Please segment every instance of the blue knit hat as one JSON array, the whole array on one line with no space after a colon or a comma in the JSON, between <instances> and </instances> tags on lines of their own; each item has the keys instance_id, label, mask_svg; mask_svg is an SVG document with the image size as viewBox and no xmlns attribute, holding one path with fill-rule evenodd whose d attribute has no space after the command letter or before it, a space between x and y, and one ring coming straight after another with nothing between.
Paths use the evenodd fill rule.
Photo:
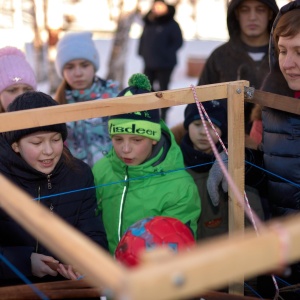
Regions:
<instances>
[{"instance_id":1,"label":"blue knit hat","mask_svg":"<svg viewBox=\"0 0 300 300\"><path fill-rule=\"evenodd\" d=\"M159 109L154 109L152 110L144 111L140 111L111 116L108 123L109 127L109 132L111 136L118 134L133 134L143 136L154 140L159 141L161 137L161 131ZM123 90L118 94L118 97L123 96L129 96L138 94L149 93L152 88L149 80L147 76L141 73L137 73L132 75L129 79L128 84L129 86Z\"/></svg>"},{"instance_id":2,"label":"blue knit hat","mask_svg":"<svg viewBox=\"0 0 300 300\"><path fill-rule=\"evenodd\" d=\"M225 105L221 102L217 100L214 100L210 101L202 102L202 104L213 124L214 124L220 128L223 137L227 137L227 109ZM201 118L196 103L192 103L194 104L188 104L185 110L184 115L184 126L188 131L189 124L196 120L202 119ZM206 119L205 114L204 117Z\"/></svg>"},{"instance_id":3,"label":"blue knit hat","mask_svg":"<svg viewBox=\"0 0 300 300\"><path fill-rule=\"evenodd\" d=\"M63 36L63 38L58 42L57 47L57 53L55 63L56 70L59 77L63 78L63 75L62 75L65 64L75 59L85 59L91 62L94 66L96 72L99 68L100 61L99 59L99 55L94 42L92 39L92 32L81 32L79 33L69 33Z\"/></svg>"}]
</instances>

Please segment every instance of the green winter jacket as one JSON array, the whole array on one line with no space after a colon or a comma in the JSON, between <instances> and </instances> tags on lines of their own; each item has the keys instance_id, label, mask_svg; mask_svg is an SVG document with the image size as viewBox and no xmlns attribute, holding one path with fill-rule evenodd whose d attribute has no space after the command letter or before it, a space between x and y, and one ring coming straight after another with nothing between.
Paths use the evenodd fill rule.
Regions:
<instances>
[{"instance_id":1,"label":"green winter jacket","mask_svg":"<svg viewBox=\"0 0 300 300\"><path fill-rule=\"evenodd\" d=\"M160 141L154 148L151 158L142 164L137 166L128 166L119 159L113 148L105 157L101 159L94 165L93 170L97 194L98 207L102 215L111 254L114 254L116 248L118 243L128 227L137 221L150 216L168 216L176 218L180 220L191 228L196 238L197 223L201 210L201 203L197 188L192 178L184 168L183 158L180 148L176 143L173 135L163 122L161 122L162 130L162 137Z\"/></svg>"}]
</instances>

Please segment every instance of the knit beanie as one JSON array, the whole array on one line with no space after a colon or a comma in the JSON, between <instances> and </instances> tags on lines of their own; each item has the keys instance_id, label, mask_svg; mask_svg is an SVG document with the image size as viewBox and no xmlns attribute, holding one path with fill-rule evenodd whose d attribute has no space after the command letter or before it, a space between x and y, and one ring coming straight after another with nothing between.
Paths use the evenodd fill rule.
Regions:
<instances>
[{"instance_id":1,"label":"knit beanie","mask_svg":"<svg viewBox=\"0 0 300 300\"><path fill-rule=\"evenodd\" d=\"M145 111L140 111L111 116L108 123L109 127L109 134L112 136L118 134L131 134L143 136L154 140L159 141L161 137L160 115L158 109L151 110ZM149 80L147 76L143 74L138 73L132 75L129 80L128 83L129 86L123 90L118 94L118 97L123 96L129 96L138 94L149 93L151 90L151 85Z\"/></svg>"},{"instance_id":2,"label":"knit beanie","mask_svg":"<svg viewBox=\"0 0 300 300\"><path fill-rule=\"evenodd\" d=\"M223 137L228 135L227 134L227 110L224 104L217 100L214 100L210 101L202 102L202 104L213 124L214 124L219 127L222 133ZM198 109L197 105L198 104L194 103L192 104L188 104L185 110L184 115L184 126L187 131L189 126L189 124L196 120L202 119L201 118ZM206 119L205 114L204 117Z\"/></svg>"},{"instance_id":3,"label":"knit beanie","mask_svg":"<svg viewBox=\"0 0 300 300\"><path fill-rule=\"evenodd\" d=\"M30 65L27 61L25 55L22 51L16 48L8 46L0 49L0 94L4 90L10 86L20 83L30 85L33 89L37 89L37 85L34 72Z\"/></svg>"},{"instance_id":4,"label":"knit beanie","mask_svg":"<svg viewBox=\"0 0 300 300\"><path fill-rule=\"evenodd\" d=\"M59 105L57 102L48 95L44 93L40 92L33 91L29 91L16 97L14 101L8 106L7 112L12 112L30 109L46 107L54 106ZM10 145L18 141L23 137L30 134L40 131L58 132L62 134L62 139L65 141L67 137L67 128L65 122L60 124L48 125L43 126L25 129L12 131L3 133L7 141Z\"/></svg>"},{"instance_id":5,"label":"knit beanie","mask_svg":"<svg viewBox=\"0 0 300 300\"><path fill-rule=\"evenodd\" d=\"M99 68L99 55L94 42L92 39L92 32L81 32L79 33L69 33L64 35L62 39L58 42L57 47L57 53L55 63L56 70L59 77L63 78L63 69L66 63L76 59L84 59L90 61L94 66L96 72Z\"/></svg>"}]
</instances>

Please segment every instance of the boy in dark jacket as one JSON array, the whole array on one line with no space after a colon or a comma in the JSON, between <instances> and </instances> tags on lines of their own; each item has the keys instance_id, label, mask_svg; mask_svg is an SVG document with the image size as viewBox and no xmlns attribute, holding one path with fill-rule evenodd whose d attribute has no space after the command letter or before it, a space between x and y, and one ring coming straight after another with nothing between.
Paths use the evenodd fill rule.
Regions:
<instances>
[{"instance_id":1,"label":"boy in dark jacket","mask_svg":"<svg viewBox=\"0 0 300 300\"><path fill-rule=\"evenodd\" d=\"M200 197L202 201L202 211L198 223L198 239L211 237L226 233L228 232L228 198L226 185L220 169L216 166L212 167L215 157L207 136L196 104L189 104L185 110L185 115L184 126L188 133L184 137L181 143L181 149L183 153L185 165L188 167L188 171L192 176L197 185ZM251 207L261 219L265 218L260 196L258 190L264 182L264 174L253 167L246 165L246 185L246 192ZM223 101L214 100L202 103L217 132L224 142L226 141L227 133L227 113ZM247 148L246 153L247 159L254 163L262 163L262 154L257 151L253 151ZM205 121L209 132L219 152L225 154L223 160L226 156L216 134L207 121ZM221 187L221 182L225 188L225 192ZM246 225L250 222L246 220ZM217 177L222 179L220 182Z\"/></svg>"}]
</instances>

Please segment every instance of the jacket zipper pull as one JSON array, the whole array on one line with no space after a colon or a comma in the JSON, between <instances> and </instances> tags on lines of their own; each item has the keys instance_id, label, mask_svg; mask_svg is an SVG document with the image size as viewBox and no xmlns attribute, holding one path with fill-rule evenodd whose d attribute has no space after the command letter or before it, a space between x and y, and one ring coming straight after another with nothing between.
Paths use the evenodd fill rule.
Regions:
<instances>
[{"instance_id":1,"label":"jacket zipper pull","mask_svg":"<svg viewBox=\"0 0 300 300\"><path fill-rule=\"evenodd\" d=\"M50 179L50 178L52 175L53 174L49 174L48 176L47 174L48 188L49 190L52 189L52 185Z\"/></svg>"}]
</instances>

